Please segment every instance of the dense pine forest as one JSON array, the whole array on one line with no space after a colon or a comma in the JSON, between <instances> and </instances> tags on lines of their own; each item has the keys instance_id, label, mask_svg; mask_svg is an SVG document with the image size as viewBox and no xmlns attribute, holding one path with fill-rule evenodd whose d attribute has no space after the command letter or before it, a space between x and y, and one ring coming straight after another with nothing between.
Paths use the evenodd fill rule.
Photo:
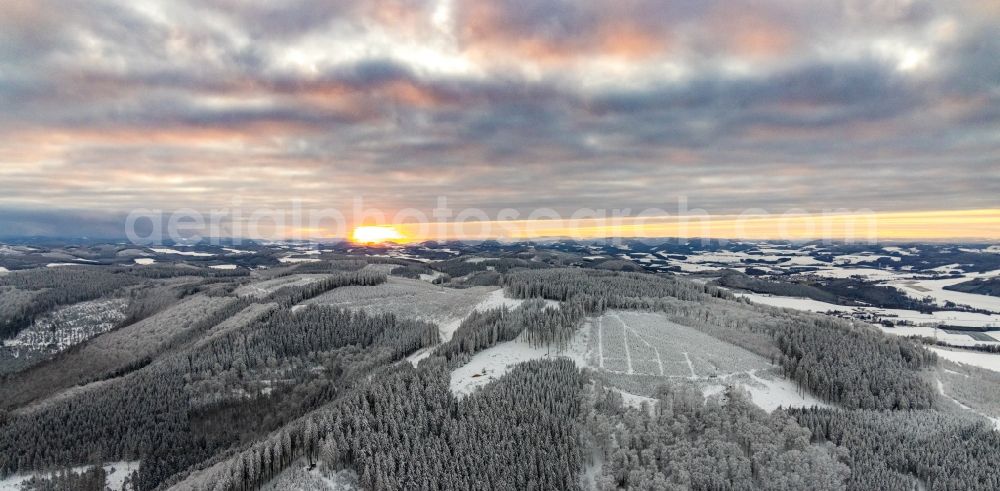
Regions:
<instances>
[{"instance_id":1,"label":"dense pine forest","mask_svg":"<svg viewBox=\"0 0 1000 491\"><path fill-rule=\"evenodd\" d=\"M942 398L931 381L940 361L917 340L886 335L869 326L833 318L752 304L721 288L672 276L567 267L517 258L465 263L455 260L424 263L355 257L299 264L247 274L221 274L207 269L139 275L126 268L73 268L21 272L3 277L4 288L34 294L17 297L22 306L7 316L10 335L31 318L60 306L112 295L125 301L124 319L115 328L0 380L0 476L54 470L24 482L28 489L103 489L102 462L138 462L126 485L135 489L280 490L291 471L317 476L348 472L362 489L910 489L997 489L1000 440L988 423ZM708 395L686 378L654 377L640 405L597 368L565 355L594 318L618 311L651 312L759 357L802 392L828 406L763 411L739 384ZM542 358L513 364L499 377L466 396L452 390L453 371L500 347L518 345L537 351ZM452 298L450 291L506 297L506 303L469 304L454 321L435 320L407 297ZM324 295L334 291L379 293L391 309L370 310L323 303ZM492 272L500 288L461 280ZM946 377L956 394L971 386L961 377ZM978 407L991 411L991 405L968 397Z\"/></svg>"}]
</instances>

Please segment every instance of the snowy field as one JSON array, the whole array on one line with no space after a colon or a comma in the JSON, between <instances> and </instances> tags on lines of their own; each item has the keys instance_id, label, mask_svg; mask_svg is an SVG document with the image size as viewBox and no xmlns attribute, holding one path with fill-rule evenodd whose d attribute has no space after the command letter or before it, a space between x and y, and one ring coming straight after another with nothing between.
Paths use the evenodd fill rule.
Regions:
<instances>
[{"instance_id":1,"label":"snowy field","mask_svg":"<svg viewBox=\"0 0 1000 491\"><path fill-rule=\"evenodd\" d=\"M254 282L237 288L234 293L241 297L245 297L262 298L284 287L291 287L304 286L327 278L331 276L327 274L297 274L272 279Z\"/></svg>"},{"instance_id":2,"label":"snowy field","mask_svg":"<svg viewBox=\"0 0 1000 491\"><path fill-rule=\"evenodd\" d=\"M929 326L897 326L893 327L877 326L884 332L891 335L908 336L922 336L940 340L958 346L974 346L978 344L989 344L1000 343L1000 332L972 333L967 333L956 331L949 331Z\"/></svg>"},{"instance_id":3,"label":"snowy field","mask_svg":"<svg viewBox=\"0 0 1000 491\"><path fill-rule=\"evenodd\" d=\"M591 332L584 358L590 367L604 373L607 381L632 394L651 394L657 385L670 381L695 385L707 396L722 393L728 385L742 386L750 393L752 401L764 410L771 411L778 407L797 407L826 406L821 401L796 387L794 383L786 379L761 356L688 327L674 323L661 314L629 311L610 311L604 315L589 322L587 328Z\"/></svg>"},{"instance_id":4,"label":"snowy field","mask_svg":"<svg viewBox=\"0 0 1000 491\"><path fill-rule=\"evenodd\" d=\"M558 358L562 357L572 359L579 366L586 366L589 332L585 329L579 329L565 350L559 352L556 348L534 347L523 341L519 340L504 342L475 354L469 362L453 371L451 375L450 390L460 397L467 395L490 382L503 376L519 363L535 359Z\"/></svg>"},{"instance_id":5,"label":"snowy field","mask_svg":"<svg viewBox=\"0 0 1000 491\"><path fill-rule=\"evenodd\" d=\"M279 263L295 263L314 262L318 262L321 260L317 258L306 258L300 257L287 256L278 258Z\"/></svg>"},{"instance_id":6,"label":"snowy field","mask_svg":"<svg viewBox=\"0 0 1000 491\"><path fill-rule=\"evenodd\" d=\"M650 375L673 378L706 379L737 372L766 368L770 364L760 356L691 328L673 323L662 314L624 311L611 311L593 320L590 324L593 359L592 366L607 372L629 375Z\"/></svg>"},{"instance_id":7,"label":"snowy field","mask_svg":"<svg viewBox=\"0 0 1000 491\"><path fill-rule=\"evenodd\" d=\"M1000 372L1000 354L966 351L961 351L935 347L928 347L939 356L948 360L958 363L975 366L998 372Z\"/></svg>"},{"instance_id":8,"label":"snowy field","mask_svg":"<svg viewBox=\"0 0 1000 491\"><path fill-rule=\"evenodd\" d=\"M481 310L506 305L513 307L519 304L518 300L504 298L501 288L489 286L458 289L434 285L422 280L394 277L390 277L385 284L373 286L349 286L338 288L308 300L304 304L329 305L378 313L391 313L399 316L427 321L438 324L443 341L449 340L462 321L475 309Z\"/></svg>"},{"instance_id":9,"label":"snowy field","mask_svg":"<svg viewBox=\"0 0 1000 491\"><path fill-rule=\"evenodd\" d=\"M845 306L804 298L779 296L746 292L732 292L739 297L745 297L755 303L772 306L820 313L833 312L849 313L856 312L874 315L888 320L907 321L916 325L934 326L943 324L957 326L980 327L996 327L1000 330L1000 315L993 315L970 312L946 311L936 311L930 314L921 313L911 310Z\"/></svg>"},{"instance_id":10,"label":"snowy field","mask_svg":"<svg viewBox=\"0 0 1000 491\"><path fill-rule=\"evenodd\" d=\"M487 297L497 287L476 287L464 289L454 289L430 284L425 281L405 278L391 277L384 284L373 286L347 286L332 290L305 302L307 304L318 304L361 309L368 311L393 313L397 315L437 322L444 322L456 319L464 319L473 308Z\"/></svg>"},{"instance_id":11,"label":"snowy field","mask_svg":"<svg viewBox=\"0 0 1000 491\"><path fill-rule=\"evenodd\" d=\"M1000 313L1000 297L961 292L943 289L946 286L950 286L978 278L988 278L997 276L1000 271L991 271L986 273L965 275L959 278L941 279L922 279L900 280L888 282L886 284L897 288L912 298L921 299L928 296L932 297L937 305L942 306L948 301L961 305L966 305L979 309Z\"/></svg>"},{"instance_id":12,"label":"snowy field","mask_svg":"<svg viewBox=\"0 0 1000 491\"><path fill-rule=\"evenodd\" d=\"M305 460L300 460L281 473L260 489L264 491L351 491L362 490L357 473L352 470L330 471L324 471L317 467L308 470Z\"/></svg>"},{"instance_id":13,"label":"snowy field","mask_svg":"<svg viewBox=\"0 0 1000 491\"><path fill-rule=\"evenodd\" d=\"M513 309L520 305L524 300L505 297L503 288L498 288L485 295L469 312L470 315L473 311L484 311L497 308L506 307ZM449 319L444 322L438 322L439 331L443 343L450 340L454 333L468 314L466 315L460 318ZM430 352L437 346L433 346L420 350L406 358L415 365L421 360L429 356Z\"/></svg>"},{"instance_id":14,"label":"snowy field","mask_svg":"<svg viewBox=\"0 0 1000 491\"><path fill-rule=\"evenodd\" d=\"M195 257L209 257L214 256L214 254L201 252L189 251L180 251L175 249L167 248L150 248L150 250L156 253L161 254L167 254L188 256Z\"/></svg>"}]
</instances>

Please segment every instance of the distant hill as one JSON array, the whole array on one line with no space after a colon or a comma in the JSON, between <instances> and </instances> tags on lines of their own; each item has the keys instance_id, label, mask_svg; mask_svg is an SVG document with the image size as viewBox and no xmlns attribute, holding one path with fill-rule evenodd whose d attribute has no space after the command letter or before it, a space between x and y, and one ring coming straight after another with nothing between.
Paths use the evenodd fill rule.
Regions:
<instances>
[{"instance_id":1,"label":"distant hill","mask_svg":"<svg viewBox=\"0 0 1000 491\"><path fill-rule=\"evenodd\" d=\"M945 286L944 289L961 292L994 296L1000 296L1000 277L993 277L991 278L978 278L953 285Z\"/></svg>"}]
</instances>

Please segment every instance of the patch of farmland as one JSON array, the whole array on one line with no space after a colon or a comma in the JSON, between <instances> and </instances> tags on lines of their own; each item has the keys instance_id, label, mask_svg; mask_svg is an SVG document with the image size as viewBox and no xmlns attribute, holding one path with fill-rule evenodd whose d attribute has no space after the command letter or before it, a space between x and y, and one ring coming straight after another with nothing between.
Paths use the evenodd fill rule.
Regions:
<instances>
[{"instance_id":1,"label":"patch of farmland","mask_svg":"<svg viewBox=\"0 0 1000 491\"><path fill-rule=\"evenodd\" d=\"M990 370L1000 372L1000 354L981 352L957 350L935 347L927 347L939 356L953 362L968 365L974 366Z\"/></svg>"},{"instance_id":2,"label":"patch of farmland","mask_svg":"<svg viewBox=\"0 0 1000 491\"><path fill-rule=\"evenodd\" d=\"M878 328L887 334L901 336L922 336L939 340L944 341L950 344L960 346L974 346L978 344L987 344L1000 342L992 336L1000 336L1000 332L987 333L983 332L950 330L929 326L911 326L899 325L891 327L879 325Z\"/></svg>"},{"instance_id":3,"label":"patch of farmland","mask_svg":"<svg viewBox=\"0 0 1000 491\"><path fill-rule=\"evenodd\" d=\"M746 298L757 304L821 313L827 313L832 312L844 314L864 315L897 322L903 321L918 326L934 326L942 324L955 326L978 327L1000 327L1000 315L972 312L950 311L936 311L932 313L921 313L913 310L895 309L861 306L845 306L804 298L742 292L734 292L734 296ZM899 333L890 329L889 333Z\"/></svg>"},{"instance_id":4,"label":"patch of farmland","mask_svg":"<svg viewBox=\"0 0 1000 491\"><path fill-rule=\"evenodd\" d=\"M327 274L295 274L266 280L254 282L237 288L234 293L238 296L243 297L263 298L284 287L291 287L304 286L322 280L331 276Z\"/></svg>"},{"instance_id":5,"label":"patch of farmland","mask_svg":"<svg viewBox=\"0 0 1000 491\"><path fill-rule=\"evenodd\" d=\"M979 309L1000 313L1000 297L948 290L944 287L968 281L974 278L982 278L996 276L1000 271L991 271L986 273L966 275L957 278L937 279L921 279L897 281L888 283L913 298L920 299L928 296L932 297L937 305L944 306L948 301L960 305L966 305Z\"/></svg>"}]
</instances>

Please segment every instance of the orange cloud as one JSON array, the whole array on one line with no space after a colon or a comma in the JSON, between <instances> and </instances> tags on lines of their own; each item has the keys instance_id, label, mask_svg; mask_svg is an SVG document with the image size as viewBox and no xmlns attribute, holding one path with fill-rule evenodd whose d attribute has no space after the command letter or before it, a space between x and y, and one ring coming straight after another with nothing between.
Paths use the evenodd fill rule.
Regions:
<instances>
[{"instance_id":1,"label":"orange cloud","mask_svg":"<svg viewBox=\"0 0 1000 491\"><path fill-rule=\"evenodd\" d=\"M1000 240L1000 208L967 210L809 214L687 217L651 217L647 218L524 220L454 223L431 223L396 225L400 232L415 240L469 239L525 239L545 237L565 237L579 239L618 237L678 237L695 238L807 240L818 239L863 241L876 240Z\"/></svg>"}]
</instances>

